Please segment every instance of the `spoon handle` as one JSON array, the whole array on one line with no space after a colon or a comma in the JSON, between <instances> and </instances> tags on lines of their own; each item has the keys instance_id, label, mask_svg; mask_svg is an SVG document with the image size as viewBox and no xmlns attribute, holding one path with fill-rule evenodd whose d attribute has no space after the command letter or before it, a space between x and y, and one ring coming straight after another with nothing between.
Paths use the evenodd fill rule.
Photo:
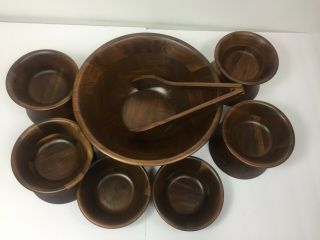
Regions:
<instances>
[{"instance_id":1,"label":"spoon handle","mask_svg":"<svg viewBox=\"0 0 320 240\"><path fill-rule=\"evenodd\" d=\"M170 81L158 76L154 75L141 75L141 76L134 78L131 83L137 88L141 90L142 89L153 87L165 86L178 87L191 87L210 88L240 88L242 84L236 83L223 83L217 82L219 83L201 82L180 82Z\"/></svg>"}]
</instances>

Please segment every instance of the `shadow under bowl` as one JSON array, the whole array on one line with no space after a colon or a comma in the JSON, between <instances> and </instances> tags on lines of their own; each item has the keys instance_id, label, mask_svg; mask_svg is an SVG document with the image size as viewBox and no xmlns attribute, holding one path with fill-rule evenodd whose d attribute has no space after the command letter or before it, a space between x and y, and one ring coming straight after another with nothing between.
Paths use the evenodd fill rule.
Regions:
<instances>
[{"instance_id":1,"label":"shadow under bowl","mask_svg":"<svg viewBox=\"0 0 320 240\"><path fill-rule=\"evenodd\" d=\"M262 168L254 167L247 165L240 161L234 156L232 154L227 147L224 142L222 136L222 125L220 124L217 128L215 133L209 141L209 150L212 157L217 166L227 174L233 177L240 179L251 179L259 176L265 172L266 168Z\"/></svg>"},{"instance_id":2,"label":"shadow under bowl","mask_svg":"<svg viewBox=\"0 0 320 240\"><path fill-rule=\"evenodd\" d=\"M101 227L108 228L119 228L130 224L140 217L146 208L150 199L151 189L147 173L143 167L130 165L108 158L104 158L95 162L91 167L81 183L77 193L77 199L79 207L86 218L93 223Z\"/></svg>"},{"instance_id":3,"label":"shadow under bowl","mask_svg":"<svg viewBox=\"0 0 320 240\"><path fill-rule=\"evenodd\" d=\"M277 71L279 63L277 52L271 43L263 37L257 34L250 32L240 31L238 32L233 32L223 37L218 43L215 49L215 61L219 69L225 77L232 81L244 84L245 85L256 85L261 84L271 79Z\"/></svg>"},{"instance_id":4,"label":"shadow under bowl","mask_svg":"<svg viewBox=\"0 0 320 240\"><path fill-rule=\"evenodd\" d=\"M75 189L83 177L90 165L93 155L93 151L89 142L81 132L77 124L70 120L55 118L31 126L22 133L16 142L12 150L11 163L13 172L18 181L26 188L32 191L42 199L52 203L65 203L76 199Z\"/></svg>"},{"instance_id":5,"label":"shadow under bowl","mask_svg":"<svg viewBox=\"0 0 320 240\"><path fill-rule=\"evenodd\" d=\"M52 117L74 118L73 115L71 100L73 85L78 69L77 65L70 57L63 53L53 50L44 49L31 52L18 59L11 67L8 72L6 80L6 86L9 96L19 105L27 109L28 115L32 121L37 122Z\"/></svg>"},{"instance_id":6,"label":"shadow under bowl","mask_svg":"<svg viewBox=\"0 0 320 240\"><path fill-rule=\"evenodd\" d=\"M156 87L140 90L131 85L132 80L143 75L155 75L176 82L182 81L197 82L219 82L211 65L203 55L191 46L181 40L165 35L149 33L139 33L120 37L109 42L97 49L85 62L82 66L77 77L74 88L73 106L78 123L90 140L100 151L114 159L130 164L150 166L167 164L180 160L190 155L206 143L217 125L221 115L221 106L215 107L209 107L180 119L147 131L138 133L130 131L129 128L141 124L162 120L218 96L218 90L182 89Z\"/></svg>"},{"instance_id":7,"label":"shadow under bowl","mask_svg":"<svg viewBox=\"0 0 320 240\"><path fill-rule=\"evenodd\" d=\"M181 161L171 164L163 166L159 169L155 177L153 185L153 198L155 206L161 217L170 225L178 229L186 231L193 231L202 229L210 225L218 216L222 208L224 197L223 185L217 173L207 162L195 157L189 157Z\"/></svg>"}]
</instances>

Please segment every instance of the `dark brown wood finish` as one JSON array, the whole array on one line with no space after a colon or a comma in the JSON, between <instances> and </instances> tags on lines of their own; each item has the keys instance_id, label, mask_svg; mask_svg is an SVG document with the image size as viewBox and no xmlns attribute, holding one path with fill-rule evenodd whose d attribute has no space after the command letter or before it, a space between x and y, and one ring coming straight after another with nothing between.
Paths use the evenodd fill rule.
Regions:
<instances>
[{"instance_id":1,"label":"dark brown wood finish","mask_svg":"<svg viewBox=\"0 0 320 240\"><path fill-rule=\"evenodd\" d=\"M183 118L189 115L204 109L205 108L222 104L231 100L244 93L243 88L238 88L234 90L219 96L200 104L183 111L176 114L171 115L166 118L162 120L153 120L153 119L149 122L139 118L139 122L135 117L134 119L135 113L132 109L138 110L141 107L137 104L140 102L135 99L135 106L128 105L123 109L123 113L124 119L126 119L125 123L129 130L135 132L140 132L149 131L155 128ZM151 112L154 109L150 109Z\"/></svg>"},{"instance_id":2,"label":"dark brown wood finish","mask_svg":"<svg viewBox=\"0 0 320 240\"><path fill-rule=\"evenodd\" d=\"M223 185L216 171L206 162L196 157L189 157L181 161L163 166L159 169L155 177L153 187L153 198L155 206L161 217L170 225L178 229L186 231L193 231L202 229L210 225L218 216L222 208L224 197Z\"/></svg>"},{"instance_id":3,"label":"dark brown wood finish","mask_svg":"<svg viewBox=\"0 0 320 240\"><path fill-rule=\"evenodd\" d=\"M274 167L282 163L288 159L294 148L295 138L293 129L291 124L287 117L278 109L272 105L261 101L249 100L237 104L230 109L226 114L223 121L222 130L222 138L218 136L213 137L210 147L210 151L214 160L221 169L230 175L239 178L252 178L259 175L267 168ZM251 168L259 168L255 170Z\"/></svg>"},{"instance_id":4,"label":"dark brown wood finish","mask_svg":"<svg viewBox=\"0 0 320 240\"><path fill-rule=\"evenodd\" d=\"M129 130L135 132L139 132L148 131L152 129L169 123L177 120L195 112L214 105L217 106L236 98L245 93L241 85L242 84L228 83L216 83L194 82L176 82L170 81L154 75L144 75L137 78L133 79L132 84L140 91L146 89L157 87L195 88L211 88L215 90L217 88L221 88L231 90L226 93L212 99L190 108L178 113L174 114L168 114L169 116L161 120L156 120L152 118L141 117L137 117L136 113L141 107L141 102L139 94L133 94L134 98L131 98L129 102L126 103L123 109L122 113L125 125L127 126ZM153 109L151 108L147 110L153 111Z\"/></svg>"},{"instance_id":5,"label":"dark brown wood finish","mask_svg":"<svg viewBox=\"0 0 320 240\"><path fill-rule=\"evenodd\" d=\"M86 175L81 183L77 193L77 199L79 207L86 218L93 223L101 227L110 228L119 228L130 224L140 217L146 208L150 199L151 193L151 188L147 173L143 167L130 165L119 162L109 158L103 158L94 163Z\"/></svg>"},{"instance_id":6,"label":"dark brown wood finish","mask_svg":"<svg viewBox=\"0 0 320 240\"><path fill-rule=\"evenodd\" d=\"M71 120L59 118L52 118L52 119L33 125L23 132L16 142L12 150L11 163L13 172L18 181L25 187L35 193L43 200L53 203L65 203L76 199L75 190L88 169L92 160L93 154L92 146L80 130L77 124Z\"/></svg>"},{"instance_id":7,"label":"dark brown wood finish","mask_svg":"<svg viewBox=\"0 0 320 240\"><path fill-rule=\"evenodd\" d=\"M128 125L134 121L142 121L153 122L163 120L173 115L191 108L218 96L221 91L210 89L182 89L178 91L172 88L156 87L140 90L132 86L132 80L138 77L146 75L154 75L175 82L191 82L218 83L219 81L210 63L195 49L181 40L166 35L147 33L140 33L125 36L112 40L95 51L85 62L82 66L75 82L73 104L76 118L80 126L93 144L106 155L126 163L140 165L161 165L180 160L191 154L205 144L213 132L219 120L221 113L221 107L212 106L148 131L136 133L129 130Z\"/></svg>"},{"instance_id":8,"label":"dark brown wood finish","mask_svg":"<svg viewBox=\"0 0 320 240\"><path fill-rule=\"evenodd\" d=\"M232 105L238 102L255 98L260 88L257 86L271 79L277 71L279 63L277 52L271 43L263 37L257 34L250 32L240 31L238 32L233 32L223 37L218 43L215 49L215 59L216 69L221 76L221 81L229 81L241 83L245 85L247 94L239 98L237 101L229 102L228 105Z\"/></svg>"},{"instance_id":9,"label":"dark brown wood finish","mask_svg":"<svg viewBox=\"0 0 320 240\"><path fill-rule=\"evenodd\" d=\"M218 43L215 49L215 61L219 69L223 74L224 76L233 81L247 85L256 85L261 84L271 79L277 71L279 62L277 52L271 43L263 37L257 34L250 32L240 31L238 32L233 32L223 37Z\"/></svg>"},{"instance_id":10,"label":"dark brown wood finish","mask_svg":"<svg viewBox=\"0 0 320 240\"><path fill-rule=\"evenodd\" d=\"M12 66L8 72L6 80L6 85L8 93L15 102L21 106L27 109L27 113L30 119L34 122L39 122L46 119L54 117L60 117L74 119L72 108L71 100L73 85L78 69L77 65L70 57L63 53L58 51L45 49L31 52L18 59Z\"/></svg>"}]
</instances>

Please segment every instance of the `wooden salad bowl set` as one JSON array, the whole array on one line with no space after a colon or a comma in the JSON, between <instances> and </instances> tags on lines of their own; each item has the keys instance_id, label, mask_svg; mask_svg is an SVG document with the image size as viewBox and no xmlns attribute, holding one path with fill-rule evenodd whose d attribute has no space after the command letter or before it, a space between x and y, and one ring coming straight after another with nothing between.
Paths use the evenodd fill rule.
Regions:
<instances>
[{"instance_id":1,"label":"wooden salad bowl set","mask_svg":"<svg viewBox=\"0 0 320 240\"><path fill-rule=\"evenodd\" d=\"M193 231L207 227L217 218L222 208L224 199L223 185L217 173L209 163L191 155L209 141L209 149L213 160L220 169L231 176L242 179L256 178L268 168L275 167L288 159L294 148L294 131L287 117L278 109L269 103L253 100L258 93L260 84L270 80L277 71L279 62L276 50L265 38L250 32L233 32L222 38L215 48L215 61L211 63L198 51L188 44L174 37L152 33L140 33L123 36L106 43L91 54L79 69L74 61L63 53L52 50L39 50L24 55L13 64L7 75L6 86L10 97L19 105L25 108L29 117L35 123L22 133L13 147L11 162L14 175L21 184L49 203L66 203L77 199L80 210L88 220L99 226L107 228L118 228L128 225L141 216L151 199L160 215L167 223L180 230ZM147 173L143 166L161 166L154 177ZM222 119L223 105L230 105L229 109Z\"/></svg>"}]
</instances>

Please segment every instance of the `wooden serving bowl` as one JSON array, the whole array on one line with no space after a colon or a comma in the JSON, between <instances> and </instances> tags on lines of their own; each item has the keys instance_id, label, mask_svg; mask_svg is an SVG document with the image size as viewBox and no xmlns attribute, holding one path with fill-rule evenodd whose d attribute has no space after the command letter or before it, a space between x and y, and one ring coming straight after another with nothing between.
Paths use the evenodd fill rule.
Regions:
<instances>
[{"instance_id":1,"label":"wooden serving bowl","mask_svg":"<svg viewBox=\"0 0 320 240\"><path fill-rule=\"evenodd\" d=\"M287 117L278 109L274 106L265 102L253 100L248 100L234 105L226 114L223 121L222 130L222 136L214 136L210 145L212 155L214 160L220 168L230 175L239 178L252 178L261 174L265 169L277 166L287 160L291 154L294 148L295 138L293 129L291 124Z\"/></svg>"},{"instance_id":2,"label":"wooden serving bowl","mask_svg":"<svg viewBox=\"0 0 320 240\"><path fill-rule=\"evenodd\" d=\"M216 46L214 56L215 54L215 60L216 68L221 75L220 80L226 82L230 81L244 84L245 88L246 94L238 99L228 103L229 106L241 101L254 99L258 93L259 89L259 85L271 79L277 71L279 63L278 55L274 47L268 40L261 36L252 32L240 31L228 34L221 39Z\"/></svg>"},{"instance_id":3,"label":"wooden serving bowl","mask_svg":"<svg viewBox=\"0 0 320 240\"><path fill-rule=\"evenodd\" d=\"M27 109L27 113L29 117L34 123L54 117L60 117L74 119L72 108L72 103L71 99L74 80L78 71L78 68L76 64L70 57L63 53L53 50L45 50L32 51L18 59L12 66L8 72L6 80L6 85L9 96L19 105Z\"/></svg>"},{"instance_id":4,"label":"wooden serving bowl","mask_svg":"<svg viewBox=\"0 0 320 240\"><path fill-rule=\"evenodd\" d=\"M76 199L76 187L83 177L90 165L93 155L93 151L89 142L80 130L76 123L70 120L59 118L54 118L49 120L33 125L24 131L20 136L13 147L11 159L11 164L14 175L23 186L32 191L39 197L47 202L56 203L65 203Z\"/></svg>"},{"instance_id":5,"label":"wooden serving bowl","mask_svg":"<svg viewBox=\"0 0 320 240\"><path fill-rule=\"evenodd\" d=\"M140 217L146 208L150 199L151 189L147 173L143 167L139 166L134 166L122 163L109 158L102 158L104 159L97 160L91 167L81 183L77 193L77 199L79 207L86 218L93 223L101 227L110 228L119 228L130 224Z\"/></svg>"},{"instance_id":6,"label":"wooden serving bowl","mask_svg":"<svg viewBox=\"0 0 320 240\"><path fill-rule=\"evenodd\" d=\"M76 118L80 126L88 138L100 151L114 159L130 164L141 165L161 165L177 161L188 156L204 145L212 134L221 116L221 107L209 107L169 123L147 131L138 133L128 130L131 123L136 125L138 121L153 120L161 120L218 96L218 89L180 89L156 87L140 90L132 86L132 80L142 75L155 75L171 81L198 82L219 82L211 65L203 55L186 43L178 39L160 34L146 33L139 33L121 37L113 40L100 47L85 61L80 70L74 86L73 105Z\"/></svg>"},{"instance_id":7,"label":"wooden serving bowl","mask_svg":"<svg viewBox=\"0 0 320 240\"><path fill-rule=\"evenodd\" d=\"M181 161L171 164L163 166L159 169L155 177L153 187L153 198L155 206L161 217L170 225L180 230L191 231L199 230L208 226L217 218L222 208L224 197L223 185L216 171L206 162L196 157L189 157Z\"/></svg>"}]
</instances>

